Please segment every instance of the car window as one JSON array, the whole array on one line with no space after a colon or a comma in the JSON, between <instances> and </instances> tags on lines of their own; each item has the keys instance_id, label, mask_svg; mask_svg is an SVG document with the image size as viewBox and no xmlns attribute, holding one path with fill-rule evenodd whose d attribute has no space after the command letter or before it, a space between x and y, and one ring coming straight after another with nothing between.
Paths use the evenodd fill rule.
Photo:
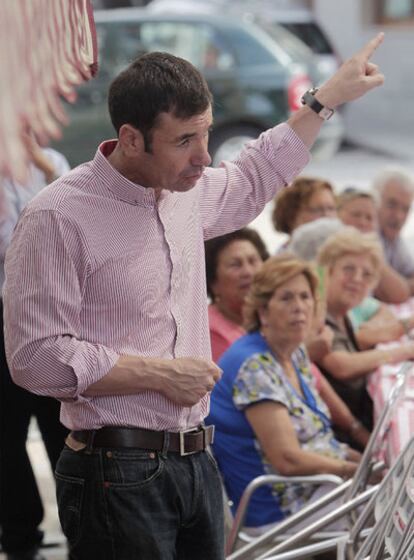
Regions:
<instances>
[{"instance_id":1,"label":"car window","mask_svg":"<svg viewBox=\"0 0 414 560\"><path fill-rule=\"evenodd\" d=\"M93 105L98 105L105 102L106 98L106 90L109 83L125 65L125 60L120 60L118 54L116 35L111 25L96 23L98 55L99 64L98 72L94 79L79 85L77 89L77 106L86 107Z\"/></svg>"},{"instance_id":2,"label":"car window","mask_svg":"<svg viewBox=\"0 0 414 560\"><path fill-rule=\"evenodd\" d=\"M272 22L267 22L263 21L256 21L277 43L281 48L289 54L293 62L299 62L308 61L312 56L312 50L301 40L294 34L280 25Z\"/></svg>"},{"instance_id":3,"label":"car window","mask_svg":"<svg viewBox=\"0 0 414 560\"><path fill-rule=\"evenodd\" d=\"M90 81L81 85L78 90L78 103L83 106L89 106L105 102L108 84L131 62L140 55L152 51L165 51L184 58L191 62L202 71L216 70L223 71L232 68L235 62L235 58L226 41L213 27L207 24L172 22L125 22L97 22L96 26L99 52L99 71L97 77Z\"/></svg>"},{"instance_id":4,"label":"car window","mask_svg":"<svg viewBox=\"0 0 414 560\"><path fill-rule=\"evenodd\" d=\"M318 25L312 22L308 22L306 23L283 23L282 25L298 37L312 49L316 54L332 54L332 48L328 40Z\"/></svg>"},{"instance_id":5,"label":"car window","mask_svg":"<svg viewBox=\"0 0 414 560\"><path fill-rule=\"evenodd\" d=\"M253 30L249 33L243 26L229 26L226 30L226 36L237 54L237 59L240 66L245 67L254 66L264 64L274 64L278 62L270 49L265 47L263 37L258 37L260 34L260 29L257 29L256 34Z\"/></svg>"},{"instance_id":6,"label":"car window","mask_svg":"<svg viewBox=\"0 0 414 560\"><path fill-rule=\"evenodd\" d=\"M142 52L159 51L165 51L188 60L201 70L213 68L224 70L232 66L234 59L231 53L218 38L216 33L210 26L202 24L182 22L154 21L156 22L123 23L119 35L119 50L126 54L131 54L138 46Z\"/></svg>"},{"instance_id":7,"label":"car window","mask_svg":"<svg viewBox=\"0 0 414 560\"><path fill-rule=\"evenodd\" d=\"M121 71L134 59L145 52L139 38L139 29L138 24L130 25L125 25L121 22L96 22L99 69L97 76L91 82L102 80L107 82L113 79Z\"/></svg>"}]
</instances>

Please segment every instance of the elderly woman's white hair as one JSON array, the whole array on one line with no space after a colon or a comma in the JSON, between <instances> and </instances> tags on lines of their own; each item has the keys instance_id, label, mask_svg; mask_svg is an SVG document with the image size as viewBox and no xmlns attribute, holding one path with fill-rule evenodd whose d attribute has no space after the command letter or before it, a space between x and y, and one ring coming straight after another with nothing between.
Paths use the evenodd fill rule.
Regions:
<instances>
[{"instance_id":1,"label":"elderly woman's white hair","mask_svg":"<svg viewBox=\"0 0 414 560\"><path fill-rule=\"evenodd\" d=\"M408 172L405 168L401 167L387 167L382 170L374 179L372 186L372 190L377 192L381 194L385 186L391 182L399 185L408 193L414 197L414 176Z\"/></svg>"},{"instance_id":2,"label":"elderly woman's white hair","mask_svg":"<svg viewBox=\"0 0 414 560\"><path fill-rule=\"evenodd\" d=\"M362 233L352 226L345 226L340 230L324 242L320 248L317 258L318 264L329 268L335 265L335 262L346 255L365 255L372 263L375 270L376 281L378 280L384 259L382 246L377 236L373 233Z\"/></svg>"},{"instance_id":3,"label":"elderly woman's white hair","mask_svg":"<svg viewBox=\"0 0 414 560\"><path fill-rule=\"evenodd\" d=\"M332 235L344 228L343 223L336 218L323 217L313 221L303 224L294 230L289 245L288 250L299 258L308 261L316 260L318 251L322 244Z\"/></svg>"}]
</instances>

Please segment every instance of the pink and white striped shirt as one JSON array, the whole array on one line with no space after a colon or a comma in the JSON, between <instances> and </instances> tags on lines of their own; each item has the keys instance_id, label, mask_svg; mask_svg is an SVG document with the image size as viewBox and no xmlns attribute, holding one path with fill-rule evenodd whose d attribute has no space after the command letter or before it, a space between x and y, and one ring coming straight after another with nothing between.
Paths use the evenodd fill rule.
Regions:
<instances>
[{"instance_id":1,"label":"pink and white striped shirt","mask_svg":"<svg viewBox=\"0 0 414 560\"><path fill-rule=\"evenodd\" d=\"M189 356L207 358L211 356L208 324L203 241L242 227L253 219L281 186L288 184L307 162L309 157L307 148L288 125L283 124L263 134L246 148L237 161L224 163L219 169L207 168L195 187L186 193L164 191L157 202L153 191L131 182L116 171L105 157L114 149L115 141L103 142L92 161L78 167L49 186L26 207L17 226L6 259L6 280L4 293L7 357L15 383L37 394L52 396L62 401L61 420L70 429L92 429L110 425L134 426L151 429L180 431L199 424L208 412L209 400L208 395L193 407L181 407L157 392L148 391L132 395L86 397L84 393L88 386L105 376L123 354L168 358Z\"/></svg>"}]
</instances>

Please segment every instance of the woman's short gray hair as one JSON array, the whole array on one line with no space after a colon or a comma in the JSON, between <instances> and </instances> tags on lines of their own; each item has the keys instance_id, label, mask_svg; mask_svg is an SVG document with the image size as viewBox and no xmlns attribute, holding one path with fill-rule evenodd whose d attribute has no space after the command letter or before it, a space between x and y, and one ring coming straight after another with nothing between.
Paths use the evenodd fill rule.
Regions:
<instances>
[{"instance_id":1,"label":"woman's short gray hair","mask_svg":"<svg viewBox=\"0 0 414 560\"><path fill-rule=\"evenodd\" d=\"M318 265L325 266L331 268L341 258L348 255L366 255L371 261L373 265L378 279L384 262L383 250L380 242L376 234L372 233L362 233L352 226L344 226L341 230L327 240L321 247L318 254Z\"/></svg>"},{"instance_id":2,"label":"woman's short gray hair","mask_svg":"<svg viewBox=\"0 0 414 560\"><path fill-rule=\"evenodd\" d=\"M413 175L408 172L405 168L401 167L387 167L382 170L374 179L372 185L372 189L377 192L381 194L387 184L391 182L396 183L402 187L406 192L413 196L414 196L414 179Z\"/></svg>"},{"instance_id":3,"label":"woman's short gray hair","mask_svg":"<svg viewBox=\"0 0 414 560\"><path fill-rule=\"evenodd\" d=\"M336 218L323 217L313 221L303 224L294 230L289 245L288 250L300 258L307 261L312 261L316 259L318 251L322 244L331 236L341 230L344 226L342 222Z\"/></svg>"}]
</instances>

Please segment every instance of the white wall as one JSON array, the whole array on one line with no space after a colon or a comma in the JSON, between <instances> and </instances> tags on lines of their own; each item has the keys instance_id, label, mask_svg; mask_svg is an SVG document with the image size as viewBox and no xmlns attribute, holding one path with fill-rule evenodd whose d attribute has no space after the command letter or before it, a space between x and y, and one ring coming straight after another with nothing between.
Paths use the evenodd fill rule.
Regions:
<instances>
[{"instance_id":1,"label":"white wall","mask_svg":"<svg viewBox=\"0 0 414 560\"><path fill-rule=\"evenodd\" d=\"M331 38L339 53L343 58L347 58L380 30L384 30L386 34L384 42L373 57L373 61L379 64L386 77L385 85L372 92L364 98L348 106L346 112L347 137L364 145L409 158L414 158L414 26L396 27L381 27L373 23L370 13L373 0L314 0L314 12L316 17Z\"/></svg>"}]
</instances>

